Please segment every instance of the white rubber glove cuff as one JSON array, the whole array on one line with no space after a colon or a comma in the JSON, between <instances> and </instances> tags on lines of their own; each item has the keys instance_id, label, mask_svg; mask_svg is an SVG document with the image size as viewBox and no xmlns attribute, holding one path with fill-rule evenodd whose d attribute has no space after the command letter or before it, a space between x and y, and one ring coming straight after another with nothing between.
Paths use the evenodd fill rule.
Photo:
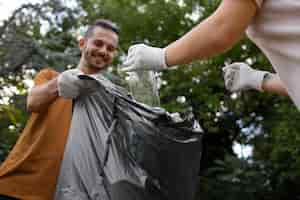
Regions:
<instances>
[{"instance_id":1,"label":"white rubber glove cuff","mask_svg":"<svg viewBox=\"0 0 300 200\"><path fill-rule=\"evenodd\" d=\"M264 71L256 70L252 73L251 77L252 75L252 86L253 88L262 92L263 90L263 82L266 75L267 74L270 72Z\"/></svg>"},{"instance_id":2,"label":"white rubber glove cuff","mask_svg":"<svg viewBox=\"0 0 300 200\"><path fill-rule=\"evenodd\" d=\"M166 62L166 48L163 48L162 51L161 56L163 57L160 59L162 63L161 65L162 67L162 70L168 69L168 66Z\"/></svg>"}]
</instances>

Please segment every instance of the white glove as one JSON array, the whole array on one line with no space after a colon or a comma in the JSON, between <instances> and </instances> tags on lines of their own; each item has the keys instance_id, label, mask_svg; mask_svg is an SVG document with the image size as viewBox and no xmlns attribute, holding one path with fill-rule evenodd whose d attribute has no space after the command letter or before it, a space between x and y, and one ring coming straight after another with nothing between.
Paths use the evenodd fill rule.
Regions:
<instances>
[{"instance_id":1,"label":"white glove","mask_svg":"<svg viewBox=\"0 0 300 200\"><path fill-rule=\"evenodd\" d=\"M127 72L132 71L143 71L147 70L160 71L167 68L166 62L165 59L165 49L148 46L144 44L138 44L130 47L128 51L128 55L123 65L126 66L120 70Z\"/></svg>"},{"instance_id":2,"label":"white glove","mask_svg":"<svg viewBox=\"0 0 300 200\"><path fill-rule=\"evenodd\" d=\"M78 78L78 75L83 74L79 69L73 69L65 71L58 76L58 90L59 96L69 99L74 99L78 97L80 95L84 93L88 93L93 91L96 87L96 82L92 80L85 80Z\"/></svg>"},{"instance_id":3,"label":"white glove","mask_svg":"<svg viewBox=\"0 0 300 200\"><path fill-rule=\"evenodd\" d=\"M232 92L240 91L244 90L255 89L261 91L263 91L262 86L264 77L268 72L265 71L255 70L250 67L245 63L234 63L230 65L223 68L224 73L224 77L226 89L230 90Z\"/></svg>"}]
</instances>

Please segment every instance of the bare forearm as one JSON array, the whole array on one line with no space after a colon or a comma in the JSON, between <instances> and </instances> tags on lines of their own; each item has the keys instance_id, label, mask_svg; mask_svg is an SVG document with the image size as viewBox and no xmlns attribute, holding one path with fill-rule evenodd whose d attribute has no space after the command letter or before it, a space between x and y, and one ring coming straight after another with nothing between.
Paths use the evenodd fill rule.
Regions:
<instances>
[{"instance_id":1,"label":"bare forearm","mask_svg":"<svg viewBox=\"0 0 300 200\"><path fill-rule=\"evenodd\" d=\"M44 110L56 99L58 95L57 82L57 78L54 79L44 84L38 86L34 86L30 91L27 98L27 110L30 112L40 112Z\"/></svg>"},{"instance_id":2,"label":"bare forearm","mask_svg":"<svg viewBox=\"0 0 300 200\"><path fill-rule=\"evenodd\" d=\"M270 92L285 96L289 96L286 89L283 84L278 75L277 74L273 74L269 73L264 79L262 86L263 90L267 92Z\"/></svg>"},{"instance_id":3,"label":"bare forearm","mask_svg":"<svg viewBox=\"0 0 300 200\"><path fill-rule=\"evenodd\" d=\"M231 47L243 36L246 29L256 11L256 5L251 1L239 1L223 0L223 2L214 14L198 25L184 36L170 45L166 49L166 61L168 66L180 64L185 64L197 59L207 58L223 52Z\"/></svg>"},{"instance_id":4,"label":"bare forearm","mask_svg":"<svg viewBox=\"0 0 300 200\"><path fill-rule=\"evenodd\" d=\"M170 66L180 64L186 64L198 59L208 58L219 53L221 53L234 44L229 44L224 36L225 35L222 26L217 24L222 22L217 21L213 20L214 16L213 16L208 19L202 23L197 26L184 36L178 40L171 44L166 48L166 57L167 65ZM213 32L212 27L217 27ZM223 34L223 36L220 35Z\"/></svg>"}]
</instances>

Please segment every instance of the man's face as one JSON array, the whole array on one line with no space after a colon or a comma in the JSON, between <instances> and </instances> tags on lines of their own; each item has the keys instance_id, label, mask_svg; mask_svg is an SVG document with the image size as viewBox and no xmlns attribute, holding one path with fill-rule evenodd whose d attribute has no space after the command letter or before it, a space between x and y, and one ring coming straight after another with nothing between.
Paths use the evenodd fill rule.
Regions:
<instances>
[{"instance_id":1,"label":"man's face","mask_svg":"<svg viewBox=\"0 0 300 200\"><path fill-rule=\"evenodd\" d=\"M80 47L82 54L82 58L83 58L86 66L83 67L89 68L89 70L96 73L97 72L104 69L110 64L111 64L116 53L117 48L118 44L118 35L112 31L110 30L99 27L95 27L91 36L87 38L83 38L80 42Z\"/></svg>"}]
</instances>

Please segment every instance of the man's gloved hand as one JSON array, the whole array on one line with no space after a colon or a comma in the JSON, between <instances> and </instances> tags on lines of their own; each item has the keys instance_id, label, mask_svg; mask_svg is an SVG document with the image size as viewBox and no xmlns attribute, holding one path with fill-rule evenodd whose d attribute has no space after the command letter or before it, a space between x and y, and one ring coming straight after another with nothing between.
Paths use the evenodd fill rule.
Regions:
<instances>
[{"instance_id":1,"label":"man's gloved hand","mask_svg":"<svg viewBox=\"0 0 300 200\"><path fill-rule=\"evenodd\" d=\"M254 70L245 63L234 63L230 65L223 68L224 73L224 77L226 89L230 90L231 92L235 92L244 90L255 89L261 91L263 91L262 87L264 76L269 73L265 71Z\"/></svg>"},{"instance_id":2,"label":"man's gloved hand","mask_svg":"<svg viewBox=\"0 0 300 200\"><path fill-rule=\"evenodd\" d=\"M77 75L81 73L80 70L76 69L73 69L65 71L58 76L58 90L59 96L70 99L73 99L79 96L81 88L83 85L82 81L79 79Z\"/></svg>"},{"instance_id":3,"label":"man's gloved hand","mask_svg":"<svg viewBox=\"0 0 300 200\"><path fill-rule=\"evenodd\" d=\"M78 95L91 93L97 89L97 82L94 80L79 79L78 75L83 74L79 69L72 69L70 70L65 71L58 76L58 90L59 96L70 99L74 99L80 96Z\"/></svg>"},{"instance_id":4,"label":"man's gloved hand","mask_svg":"<svg viewBox=\"0 0 300 200\"><path fill-rule=\"evenodd\" d=\"M163 70L167 68L165 57L165 49L148 46L144 44L138 44L130 47L128 51L128 55L123 65L126 66L120 70L127 72L134 71L143 71L148 70L159 71Z\"/></svg>"}]
</instances>

